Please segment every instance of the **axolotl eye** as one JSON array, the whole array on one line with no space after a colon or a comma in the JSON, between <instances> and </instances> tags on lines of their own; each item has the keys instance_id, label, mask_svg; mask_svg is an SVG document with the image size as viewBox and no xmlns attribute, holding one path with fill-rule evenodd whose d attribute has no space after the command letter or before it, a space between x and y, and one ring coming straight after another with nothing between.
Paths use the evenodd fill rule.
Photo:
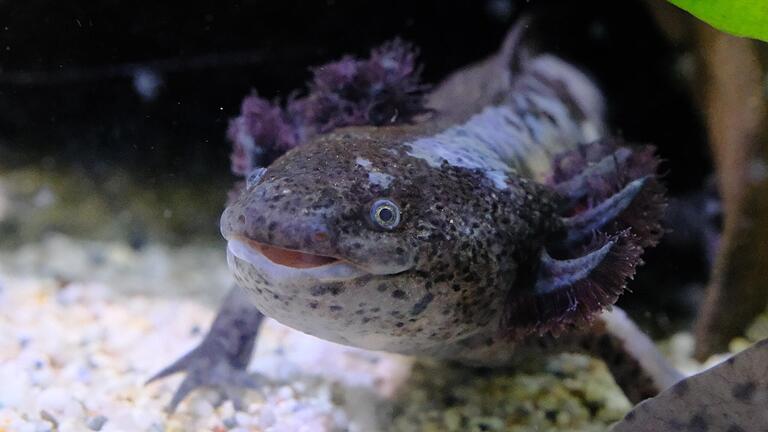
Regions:
<instances>
[{"instance_id":1,"label":"axolotl eye","mask_svg":"<svg viewBox=\"0 0 768 432\"><path fill-rule=\"evenodd\" d=\"M386 199L380 199L373 202L370 212L371 220L376 227L386 230L391 230L395 228L399 225L401 219L400 210L397 204L390 200Z\"/></svg>"}]
</instances>

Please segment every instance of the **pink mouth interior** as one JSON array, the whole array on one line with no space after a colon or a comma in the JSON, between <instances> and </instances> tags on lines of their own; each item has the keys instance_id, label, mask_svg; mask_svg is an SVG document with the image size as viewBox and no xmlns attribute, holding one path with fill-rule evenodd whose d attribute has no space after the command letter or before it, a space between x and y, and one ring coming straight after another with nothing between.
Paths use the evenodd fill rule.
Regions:
<instances>
[{"instance_id":1,"label":"pink mouth interior","mask_svg":"<svg viewBox=\"0 0 768 432\"><path fill-rule=\"evenodd\" d=\"M248 245L261 253L264 257L277 264L289 267L304 269L318 267L336 262L336 258L312 254L291 250L281 248L265 244L250 240L247 240Z\"/></svg>"}]
</instances>

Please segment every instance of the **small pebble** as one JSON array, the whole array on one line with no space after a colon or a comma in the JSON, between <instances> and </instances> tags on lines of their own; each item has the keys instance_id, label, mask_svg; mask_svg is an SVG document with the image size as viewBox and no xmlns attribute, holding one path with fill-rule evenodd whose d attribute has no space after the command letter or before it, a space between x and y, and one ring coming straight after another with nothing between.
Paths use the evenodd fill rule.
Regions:
<instances>
[{"instance_id":1,"label":"small pebble","mask_svg":"<svg viewBox=\"0 0 768 432\"><path fill-rule=\"evenodd\" d=\"M40 417L44 420L50 423L51 423L53 429L56 429L58 426L58 422L57 420L52 414L45 410L40 411Z\"/></svg>"},{"instance_id":2,"label":"small pebble","mask_svg":"<svg viewBox=\"0 0 768 432\"><path fill-rule=\"evenodd\" d=\"M237 427L238 425L237 419L234 417L228 417L223 419L223 425L229 429L231 429Z\"/></svg>"},{"instance_id":3,"label":"small pebble","mask_svg":"<svg viewBox=\"0 0 768 432\"><path fill-rule=\"evenodd\" d=\"M88 428L94 431L100 431L105 424L108 420L107 416L99 415L98 416L90 417L86 423Z\"/></svg>"},{"instance_id":4,"label":"small pebble","mask_svg":"<svg viewBox=\"0 0 768 432\"><path fill-rule=\"evenodd\" d=\"M172 417L163 412L182 377L171 377L144 387L147 378L197 345L211 323L216 305L182 290L193 284L200 293L216 286L227 287L231 282L221 247L187 247L177 249L150 243L136 251L122 243L89 242L53 235L39 244L28 244L10 253L0 250L0 311L0 432L36 432L89 430L103 432L173 432L228 429L232 432L248 432L252 430L330 432L338 430L361 431L373 430L355 416L365 411L378 412L394 403L398 407L386 430L397 432L492 430L604 430L608 424L622 417L629 408L602 364L584 356L554 357L542 363L540 372L500 374L492 377L472 375L471 370L421 362L412 370L413 361L400 356L368 352L329 343L292 330L269 319L263 324L251 370L264 375L268 383L258 391L247 391L244 396L244 411L235 411L230 401L214 408L210 392L193 391ZM350 392L352 388L372 394L366 400L333 396ZM66 275L73 282L62 289L57 281L45 275ZM162 296L139 290L150 286L162 291ZM687 350L680 358L690 362ZM759 322L756 332L768 327ZM557 413L547 420L545 411Z\"/></svg>"},{"instance_id":5,"label":"small pebble","mask_svg":"<svg viewBox=\"0 0 768 432\"><path fill-rule=\"evenodd\" d=\"M37 398L37 406L41 412L46 412L50 414L67 418L73 418L82 414L82 405L76 400L72 396L64 387L52 387L42 391Z\"/></svg>"},{"instance_id":6,"label":"small pebble","mask_svg":"<svg viewBox=\"0 0 768 432\"><path fill-rule=\"evenodd\" d=\"M274 411L270 409L263 409L259 418L259 425L262 429L266 429L274 425L276 421L276 417Z\"/></svg>"}]
</instances>

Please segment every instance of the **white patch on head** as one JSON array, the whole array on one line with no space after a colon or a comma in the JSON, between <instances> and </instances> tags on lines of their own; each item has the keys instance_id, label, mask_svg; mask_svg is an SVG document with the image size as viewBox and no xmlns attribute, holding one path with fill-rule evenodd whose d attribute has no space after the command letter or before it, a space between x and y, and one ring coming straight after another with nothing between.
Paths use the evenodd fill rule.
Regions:
<instances>
[{"instance_id":1,"label":"white patch on head","mask_svg":"<svg viewBox=\"0 0 768 432\"><path fill-rule=\"evenodd\" d=\"M372 162L369 160L364 158L358 157L356 159L356 164L366 169L368 169L372 166Z\"/></svg>"},{"instance_id":2,"label":"white patch on head","mask_svg":"<svg viewBox=\"0 0 768 432\"><path fill-rule=\"evenodd\" d=\"M368 177L369 183L380 186L380 187L385 189L388 188L394 179L394 177L388 174L379 171L373 168L371 161L365 158L357 157L355 161L357 165L361 166L368 171Z\"/></svg>"},{"instance_id":3,"label":"white patch on head","mask_svg":"<svg viewBox=\"0 0 768 432\"><path fill-rule=\"evenodd\" d=\"M505 156L509 156L510 141L520 137L520 131L503 118L511 114L511 110L506 107L488 107L482 112L474 116L465 124L451 127L436 135L419 139L405 144L410 147L409 155L426 161L430 166L439 168L444 162L453 166L480 170L499 189L507 189L507 174L516 172L514 164L509 160L505 160Z\"/></svg>"},{"instance_id":4,"label":"white patch on head","mask_svg":"<svg viewBox=\"0 0 768 432\"><path fill-rule=\"evenodd\" d=\"M394 179L394 177L388 174L376 171L372 171L368 173L368 178L370 183L377 185L384 189L388 188L391 183Z\"/></svg>"}]
</instances>

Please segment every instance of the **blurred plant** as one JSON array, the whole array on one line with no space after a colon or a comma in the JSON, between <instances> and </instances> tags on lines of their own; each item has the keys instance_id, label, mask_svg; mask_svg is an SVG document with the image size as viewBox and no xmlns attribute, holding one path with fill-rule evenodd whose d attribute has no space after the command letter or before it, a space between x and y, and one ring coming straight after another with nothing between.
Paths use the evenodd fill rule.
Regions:
<instances>
[{"instance_id":1,"label":"blurred plant","mask_svg":"<svg viewBox=\"0 0 768 432\"><path fill-rule=\"evenodd\" d=\"M698 18L723 31L739 36L754 38L768 42L768 1L764 0L668 0L673 4L685 10Z\"/></svg>"}]
</instances>

